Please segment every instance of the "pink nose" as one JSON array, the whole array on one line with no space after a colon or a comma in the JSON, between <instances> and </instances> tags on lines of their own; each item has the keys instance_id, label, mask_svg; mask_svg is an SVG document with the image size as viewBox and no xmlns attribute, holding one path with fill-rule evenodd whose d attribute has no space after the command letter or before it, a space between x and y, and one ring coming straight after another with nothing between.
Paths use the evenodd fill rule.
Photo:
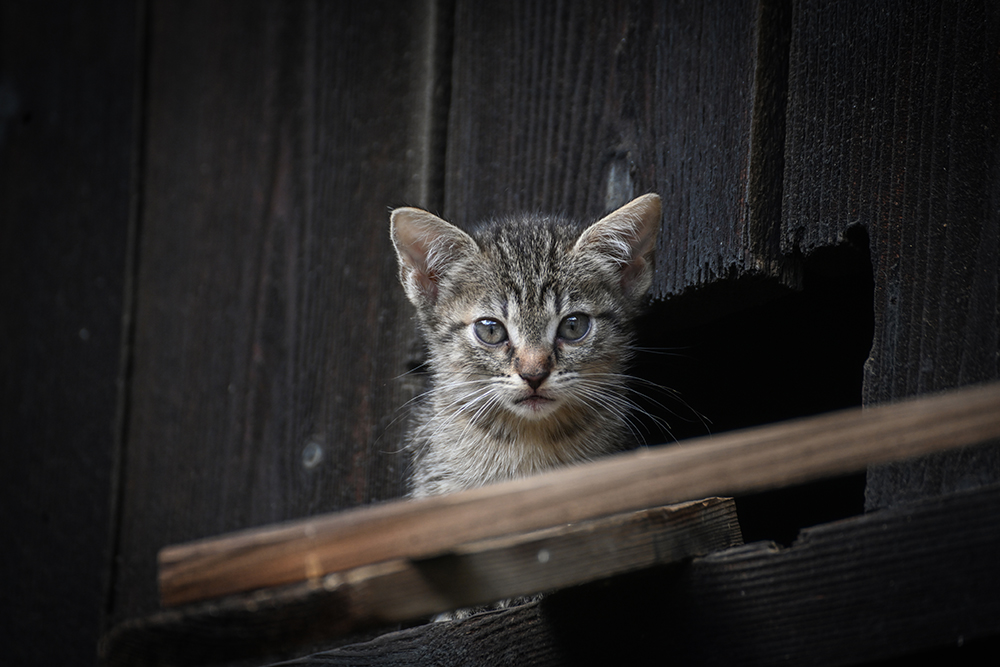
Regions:
<instances>
[{"instance_id":1,"label":"pink nose","mask_svg":"<svg viewBox=\"0 0 1000 667\"><path fill-rule=\"evenodd\" d=\"M521 373L520 376L529 386L533 390L537 390L544 381L550 374L548 370L541 370L529 374L527 373Z\"/></svg>"}]
</instances>

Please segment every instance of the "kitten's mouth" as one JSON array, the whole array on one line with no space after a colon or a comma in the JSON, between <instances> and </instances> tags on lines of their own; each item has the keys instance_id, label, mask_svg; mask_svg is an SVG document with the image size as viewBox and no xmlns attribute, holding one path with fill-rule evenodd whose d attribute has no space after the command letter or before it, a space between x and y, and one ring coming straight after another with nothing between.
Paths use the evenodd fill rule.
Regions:
<instances>
[{"instance_id":1,"label":"kitten's mouth","mask_svg":"<svg viewBox=\"0 0 1000 667\"><path fill-rule=\"evenodd\" d=\"M543 409L548 404L553 402L553 399L548 398L539 394L531 394L515 401L515 404L527 407L533 410L538 410Z\"/></svg>"}]
</instances>

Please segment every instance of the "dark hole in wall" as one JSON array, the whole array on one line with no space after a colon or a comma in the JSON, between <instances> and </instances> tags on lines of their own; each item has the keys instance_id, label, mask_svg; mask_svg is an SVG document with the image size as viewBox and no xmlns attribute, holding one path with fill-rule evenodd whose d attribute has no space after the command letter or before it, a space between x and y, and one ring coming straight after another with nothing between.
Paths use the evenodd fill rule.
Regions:
<instances>
[{"instance_id":1,"label":"dark hole in wall","mask_svg":"<svg viewBox=\"0 0 1000 667\"><path fill-rule=\"evenodd\" d=\"M665 303L654 305L640 323L640 348L633 374L680 392L677 399L662 391L644 389L643 407L670 422L669 434L647 418L642 425L648 444L658 444L861 405L863 368L873 340L873 281L866 234L858 227L840 247L818 251L803 261L803 290L785 293L759 304L684 327L687 314L711 312L714 303L732 304L735 300L725 285L685 298L689 303ZM864 473L736 498L745 541L773 540L786 545L794 540L800 528L862 513L864 506ZM774 285L736 285L746 302Z\"/></svg>"}]
</instances>

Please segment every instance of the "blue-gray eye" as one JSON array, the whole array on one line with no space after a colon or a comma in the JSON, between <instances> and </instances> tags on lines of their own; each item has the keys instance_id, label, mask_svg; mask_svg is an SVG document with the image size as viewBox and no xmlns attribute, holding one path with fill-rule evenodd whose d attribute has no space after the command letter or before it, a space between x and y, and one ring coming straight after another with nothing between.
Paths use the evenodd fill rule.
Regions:
<instances>
[{"instance_id":1,"label":"blue-gray eye","mask_svg":"<svg viewBox=\"0 0 1000 667\"><path fill-rule=\"evenodd\" d=\"M482 342L488 345L498 345L507 340L508 336L507 332L503 324L498 321L488 318L484 318L474 322L474 331L477 338Z\"/></svg>"},{"instance_id":2,"label":"blue-gray eye","mask_svg":"<svg viewBox=\"0 0 1000 667\"><path fill-rule=\"evenodd\" d=\"M557 336L567 342L574 342L583 338L589 331L591 324L591 319L589 315L582 313L574 313L564 318L557 329Z\"/></svg>"}]
</instances>

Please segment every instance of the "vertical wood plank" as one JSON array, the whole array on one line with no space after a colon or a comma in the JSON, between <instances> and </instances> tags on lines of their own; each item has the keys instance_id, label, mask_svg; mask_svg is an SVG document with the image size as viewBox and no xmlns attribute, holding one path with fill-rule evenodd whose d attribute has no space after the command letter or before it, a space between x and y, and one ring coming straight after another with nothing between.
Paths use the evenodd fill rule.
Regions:
<instances>
[{"instance_id":1,"label":"vertical wood plank","mask_svg":"<svg viewBox=\"0 0 1000 667\"><path fill-rule=\"evenodd\" d=\"M865 370L864 402L868 405L998 377L1000 215L1000 11L993 2L828 2L815 0L796 4L791 50L783 234L786 252L809 253L822 246L862 241L869 234L875 279L876 328L873 348ZM866 500L871 508L1000 478L1000 449L996 447L871 469Z\"/></svg>"},{"instance_id":2,"label":"vertical wood plank","mask_svg":"<svg viewBox=\"0 0 1000 667\"><path fill-rule=\"evenodd\" d=\"M780 169L780 137L768 133L783 122L782 36L787 20L784 2L663 3L622 0L555 3L458 1L456 11L454 72L447 152L445 215L461 224L508 211L537 209L592 219L642 193L656 191L664 197L664 215L654 293L665 298L727 278L764 277L782 284L796 284L795 266L778 249Z\"/></svg>"},{"instance_id":3,"label":"vertical wood plank","mask_svg":"<svg viewBox=\"0 0 1000 667\"><path fill-rule=\"evenodd\" d=\"M0 583L4 608L0 632L5 664L91 664L95 661L108 570L115 417L129 216L135 85L138 66L136 1L0 3L0 449L0 503L4 545L0 552Z\"/></svg>"},{"instance_id":4,"label":"vertical wood plank","mask_svg":"<svg viewBox=\"0 0 1000 667\"><path fill-rule=\"evenodd\" d=\"M262 2L154 3L151 9L148 118L134 365L115 614L119 620L155 609L155 553L171 542L392 498L401 493L405 462L399 452L404 421L396 409L412 396L413 387L400 380L415 331L405 313L388 232L387 207L402 204L415 188L407 149L425 103L420 96L422 4L386 0L366 3Z\"/></svg>"}]
</instances>

